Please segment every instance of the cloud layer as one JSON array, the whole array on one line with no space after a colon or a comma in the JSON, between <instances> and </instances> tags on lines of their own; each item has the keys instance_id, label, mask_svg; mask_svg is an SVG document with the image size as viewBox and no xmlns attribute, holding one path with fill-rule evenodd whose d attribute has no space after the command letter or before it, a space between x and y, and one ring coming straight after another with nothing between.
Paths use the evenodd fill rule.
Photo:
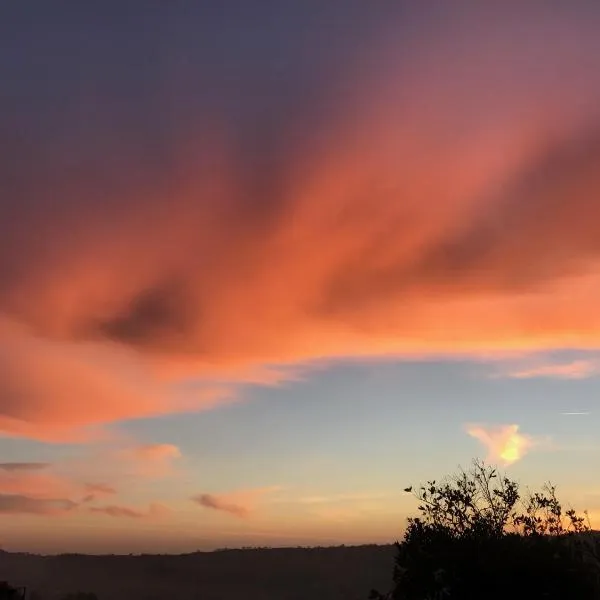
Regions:
<instances>
[{"instance_id":1,"label":"cloud layer","mask_svg":"<svg viewBox=\"0 0 600 600\"><path fill-rule=\"evenodd\" d=\"M60 57L46 65L42 81L54 82L35 92L21 87L36 79L36 65L24 59L10 96L36 99L3 107L0 218L0 430L6 434L52 439L89 439L103 423L208 407L228 399L236 383L255 379L266 365L285 365L334 357L599 345L600 241L600 42L597 35L600 13L591 3L575 2L558 15L549 9L471 6L469 12L414 6L409 16L353 6L343 24L326 34L316 15L299 28L281 18L284 31L258 31L248 48L265 48L269 58L242 50L236 28L174 13L158 47L138 38L143 55L163 56L163 69L140 69L127 27L111 35L75 14L72 30L61 27L34 41L39 55ZM206 381L206 389L184 396L172 381L184 373ZM187 29L189 21L206 23L208 49L193 59L201 33ZM77 43L83 34L89 42L83 51ZM202 55L222 57L205 65Z\"/></svg>"}]
</instances>

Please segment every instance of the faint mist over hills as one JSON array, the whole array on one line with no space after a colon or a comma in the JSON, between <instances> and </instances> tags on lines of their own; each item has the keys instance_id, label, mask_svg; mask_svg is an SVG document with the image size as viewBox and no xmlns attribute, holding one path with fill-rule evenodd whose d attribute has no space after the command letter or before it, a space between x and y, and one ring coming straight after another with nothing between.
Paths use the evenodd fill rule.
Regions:
<instances>
[{"instance_id":1,"label":"faint mist over hills","mask_svg":"<svg viewBox=\"0 0 600 600\"><path fill-rule=\"evenodd\" d=\"M231 549L176 555L90 555L68 554L49 556L22 553L0 552L0 580L6 580L15 585L24 585L39 598L54 600L74 591L94 592L100 600L230 600L252 600L365 599L372 588L386 589L390 586L394 552L392 545L366 545L314 548L263 548Z\"/></svg>"}]
</instances>

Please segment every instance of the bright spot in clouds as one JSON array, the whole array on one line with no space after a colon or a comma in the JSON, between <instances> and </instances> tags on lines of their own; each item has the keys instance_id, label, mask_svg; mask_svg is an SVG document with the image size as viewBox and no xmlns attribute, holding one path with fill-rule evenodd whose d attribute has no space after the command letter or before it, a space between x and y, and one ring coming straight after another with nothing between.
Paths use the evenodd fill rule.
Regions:
<instances>
[{"instance_id":1,"label":"bright spot in clouds","mask_svg":"<svg viewBox=\"0 0 600 600\"><path fill-rule=\"evenodd\" d=\"M534 444L533 438L524 434L519 433L519 426L515 424L492 427L488 427L481 425L471 425L467 427L467 433L482 443L486 448L488 452L487 460L508 466L523 458Z\"/></svg>"}]
</instances>

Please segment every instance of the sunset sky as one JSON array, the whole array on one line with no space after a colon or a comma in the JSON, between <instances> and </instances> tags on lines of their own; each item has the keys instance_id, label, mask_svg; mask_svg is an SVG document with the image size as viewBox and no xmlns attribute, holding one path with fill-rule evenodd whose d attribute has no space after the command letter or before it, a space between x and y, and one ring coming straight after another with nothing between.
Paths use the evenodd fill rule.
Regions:
<instances>
[{"instance_id":1,"label":"sunset sky","mask_svg":"<svg viewBox=\"0 0 600 600\"><path fill-rule=\"evenodd\" d=\"M444 1L285 0L28 2L3 2L0 20L0 547L37 552L182 552L220 547L387 542L396 540L417 503L402 488L455 471L477 456L499 465L527 487L553 480L565 502L590 511L593 525L600 530L600 94L600 4L596 0Z\"/></svg>"}]
</instances>

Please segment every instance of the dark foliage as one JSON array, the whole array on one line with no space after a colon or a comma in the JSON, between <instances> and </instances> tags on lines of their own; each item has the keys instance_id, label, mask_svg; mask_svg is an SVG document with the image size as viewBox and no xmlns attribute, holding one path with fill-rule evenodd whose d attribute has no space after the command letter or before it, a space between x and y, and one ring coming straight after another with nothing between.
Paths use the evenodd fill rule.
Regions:
<instances>
[{"instance_id":1,"label":"dark foliage","mask_svg":"<svg viewBox=\"0 0 600 600\"><path fill-rule=\"evenodd\" d=\"M385 596L373 591L371 598L389 598L397 600L440 600L444 598L466 600L568 599L589 600L600 598L598 539L584 519L571 510L563 511L553 486L548 483L541 491L522 497L517 483L498 474L496 470L476 461L469 472L460 471L458 475L439 483L431 481L414 492L419 501L419 517L410 518L403 541L397 544L397 553L393 577L394 589Z\"/></svg>"}]
</instances>

